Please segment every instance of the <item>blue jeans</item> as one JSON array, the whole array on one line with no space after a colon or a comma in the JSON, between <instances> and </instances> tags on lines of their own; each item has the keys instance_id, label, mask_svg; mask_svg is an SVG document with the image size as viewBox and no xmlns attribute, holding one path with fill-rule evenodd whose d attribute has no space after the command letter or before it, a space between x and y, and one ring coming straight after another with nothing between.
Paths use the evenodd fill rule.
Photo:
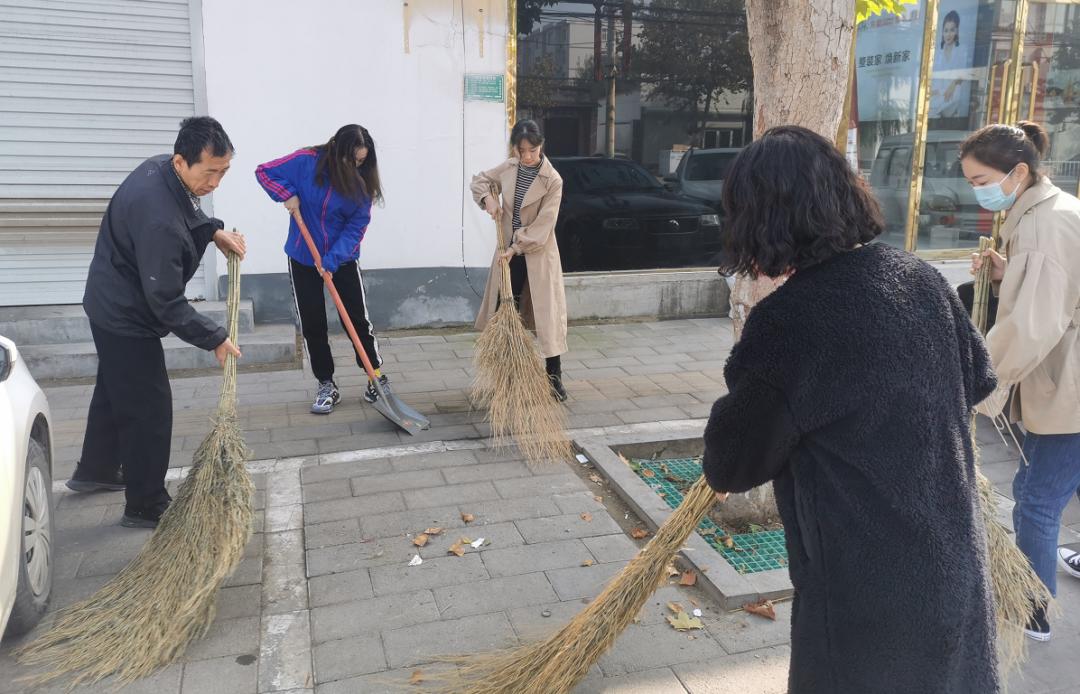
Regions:
<instances>
[{"instance_id":1,"label":"blue jeans","mask_svg":"<svg viewBox=\"0 0 1080 694\"><path fill-rule=\"evenodd\" d=\"M1080 434L1042 435L1027 433L1023 446L1027 464L1022 461L1013 482L1014 499L1013 520L1017 545L1029 559L1036 573L1052 593L1056 595L1057 546L1060 523L1065 508L1070 500L1080 489Z\"/></svg>"}]
</instances>

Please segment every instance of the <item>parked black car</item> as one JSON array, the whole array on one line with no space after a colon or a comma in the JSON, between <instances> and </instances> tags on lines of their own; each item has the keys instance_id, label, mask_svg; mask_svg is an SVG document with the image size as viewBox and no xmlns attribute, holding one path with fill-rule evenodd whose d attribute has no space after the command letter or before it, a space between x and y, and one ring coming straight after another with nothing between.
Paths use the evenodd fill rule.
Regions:
<instances>
[{"instance_id":1,"label":"parked black car","mask_svg":"<svg viewBox=\"0 0 1080 694\"><path fill-rule=\"evenodd\" d=\"M708 206L676 195L666 189L646 169L632 161L582 157L554 158L550 160L564 179L563 198L556 233L564 272L717 266L723 243L719 216Z\"/></svg>"}]
</instances>

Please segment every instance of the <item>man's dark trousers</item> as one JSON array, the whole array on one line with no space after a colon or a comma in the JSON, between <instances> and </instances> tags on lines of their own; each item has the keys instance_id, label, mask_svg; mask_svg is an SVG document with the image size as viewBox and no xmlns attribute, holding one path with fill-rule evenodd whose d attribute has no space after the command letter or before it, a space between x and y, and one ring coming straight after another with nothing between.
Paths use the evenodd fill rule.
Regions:
<instances>
[{"instance_id":1,"label":"man's dark trousers","mask_svg":"<svg viewBox=\"0 0 1080 694\"><path fill-rule=\"evenodd\" d=\"M161 339L121 336L108 332L91 323L91 328L99 360L96 383L90 405L80 464L80 475L95 480L112 479L118 467L122 467L126 485L127 509L148 509L170 498L164 485L170 457L172 424L172 396Z\"/></svg>"}]
</instances>

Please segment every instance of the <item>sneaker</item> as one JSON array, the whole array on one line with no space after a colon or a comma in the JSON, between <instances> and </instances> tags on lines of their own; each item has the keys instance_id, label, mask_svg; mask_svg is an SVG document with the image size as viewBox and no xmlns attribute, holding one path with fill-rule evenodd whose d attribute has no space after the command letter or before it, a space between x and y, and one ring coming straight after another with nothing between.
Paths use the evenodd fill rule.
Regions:
<instances>
[{"instance_id":1,"label":"sneaker","mask_svg":"<svg viewBox=\"0 0 1080 694\"><path fill-rule=\"evenodd\" d=\"M78 492L111 491L123 491L127 487L121 469L117 469L110 479L94 480L80 474L80 468L78 463L76 469L70 480L66 482L66 487L73 491Z\"/></svg>"},{"instance_id":2,"label":"sneaker","mask_svg":"<svg viewBox=\"0 0 1080 694\"><path fill-rule=\"evenodd\" d=\"M1080 578L1080 553L1064 547L1059 547L1057 551L1058 561L1059 566L1067 573L1073 577Z\"/></svg>"},{"instance_id":3,"label":"sneaker","mask_svg":"<svg viewBox=\"0 0 1080 694\"><path fill-rule=\"evenodd\" d=\"M1038 606L1034 611L1024 631L1026 636L1036 641L1045 642L1050 640L1051 636L1051 630L1049 622L1046 615L1045 606Z\"/></svg>"},{"instance_id":4,"label":"sneaker","mask_svg":"<svg viewBox=\"0 0 1080 694\"><path fill-rule=\"evenodd\" d=\"M340 393L335 383L332 380L320 381L315 398L310 411L315 414L327 414L331 413L334 407L340 400Z\"/></svg>"},{"instance_id":5,"label":"sneaker","mask_svg":"<svg viewBox=\"0 0 1080 694\"><path fill-rule=\"evenodd\" d=\"M553 396L560 402L565 402L568 397L561 380L561 375L557 374L548 374L548 378L550 382Z\"/></svg>"},{"instance_id":6,"label":"sneaker","mask_svg":"<svg viewBox=\"0 0 1080 694\"><path fill-rule=\"evenodd\" d=\"M375 403L378 399L378 392L375 388L374 383L369 379L368 387L364 395L365 400L370 403ZM387 375L385 374L379 377L379 382L381 387L384 392L390 392L389 380Z\"/></svg>"},{"instance_id":7,"label":"sneaker","mask_svg":"<svg viewBox=\"0 0 1080 694\"><path fill-rule=\"evenodd\" d=\"M169 502L160 502L148 508L139 508L130 506L126 506L121 521L121 526L129 528L148 528L152 529L157 527L162 516L169 506Z\"/></svg>"}]
</instances>

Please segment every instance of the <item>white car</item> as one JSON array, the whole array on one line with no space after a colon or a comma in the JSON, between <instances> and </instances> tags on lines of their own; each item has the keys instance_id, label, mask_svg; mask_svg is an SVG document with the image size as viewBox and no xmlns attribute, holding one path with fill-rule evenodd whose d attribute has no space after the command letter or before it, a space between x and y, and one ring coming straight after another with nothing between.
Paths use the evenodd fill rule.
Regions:
<instances>
[{"instance_id":1,"label":"white car","mask_svg":"<svg viewBox=\"0 0 1080 694\"><path fill-rule=\"evenodd\" d=\"M0 636L16 636L31 630L46 612L52 592L53 574L53 516L51 460L52 442L50 409L45 395L32 377L13 342L0 335Z\"/></svg>"}]
</instances>

